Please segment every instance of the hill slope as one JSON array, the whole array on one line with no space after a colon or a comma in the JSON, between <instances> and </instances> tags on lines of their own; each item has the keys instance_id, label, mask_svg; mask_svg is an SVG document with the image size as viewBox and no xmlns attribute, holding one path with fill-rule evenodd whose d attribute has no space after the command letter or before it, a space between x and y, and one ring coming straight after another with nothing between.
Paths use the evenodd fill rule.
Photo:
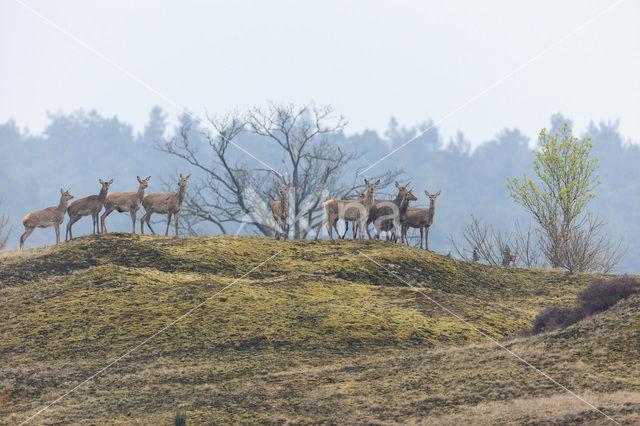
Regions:
<instances>
[{"instance_id":1,"label":"hill slope","mask_svg":"<svg viewBox=\"0 0 640 426\"><path fill-rule=\"evenodd\" d=\"M584 397L621 421L637 421L640 407L638 294L595 317L567 329L542 336L512 339L548 304L573 304L577 292L593 278L587 275L568 276L564 272L491 267L469 264L418 249L370 241L363 246L353 242L276 241L255 237L203 237L183 239L112 234L95 238L86 237L55 247L3 254L0 258L0 384L0 421L20 422L131 349L136 349L34 419L34 423L78 422L97 423L169 423L177 409L185 409L189 422L407 422L456 423L483 418L489 423L508 421L604 421L603 417L480 335L473 326L506 344L510 349ZM444 311L433 300L470 322L466 324ZM394 274L421 290L428 298L397 279Z\"/></svg>"}]
</instances>

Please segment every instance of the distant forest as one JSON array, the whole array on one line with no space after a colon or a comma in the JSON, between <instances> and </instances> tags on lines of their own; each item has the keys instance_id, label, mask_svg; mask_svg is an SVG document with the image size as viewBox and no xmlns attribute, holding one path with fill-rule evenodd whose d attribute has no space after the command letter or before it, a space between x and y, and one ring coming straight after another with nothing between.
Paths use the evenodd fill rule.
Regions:
<instances>
[{"instance_id":1,"label":"distant forest","mask_svg":"<svg viewBox=\"0 0 640 426\"><path fill-rule=\"evenodd\" d=\"M146 129L140 134L134 133L131 125L114 117L104 117L94 111L50 114L48 124L42 134L34 135L19 128L12 120L0 125L0 214L9 215L12 232L7 248L16 249L23 229L20 221L26 213L57 204L61 186L77 198L97 193L99 189L98 178L115 180L110 189L115 192L136 191L136 176L151 176L149 192L175 190L174 177L179 173L198 173L181 160L153 148L176 135L181 125L190 125L192 134L197 135L198 124L186 113L178 117L178 126L169 129L167 115L158 107L153 107ZM419 199L414 205L426 206L425 189L432 193L441 190L442 194L438 199L429 244L431 249L444 255L452 251L450 237L459 238L473 216L499 230L507 230L517 221L526 226L530 218L510 199L506 186L506 176L521 176L524 171L530 174L536 135L524 135L517 129L506 129L497 132L496 137L472 150L470 143L460 131L454 139L444 140L435 127L370 170L371 176L398 167L403 169L401 185L410 181ZM593 144L592 155L599 159L600 185L589 208L607 221L607 231L612 238L622 238L627 251L618 272L640 272L640 222L637 217L640 206L640 144L625 139L618 131L618 122L593 122L585 129L573 129L576 135L590 137ZM360 152L362 156L353 164L364 167L376 161L429 126L429 121L410 127L403 127L392 118L384 135L370 130L353 134L341 133L330 136L343 150ZM241 146L278 170L281 165L281 154L247 133L237 140ZM55 242L54 231L50 228L34 232L27 244L27 248ZM109 217L110 230L128 232L131 223L127 214L114 214ZM555 113L548 123L540 123L540 128L556 129L569 119ZM78 236L91 232L91 219L85 218L74 226L74 234ZM237 160L255 166L255 160L235 148ZM392 186L380 188L376 198L385 198L396 190ZM217 228L204 226L197 230L203 234L216 234ZM356 170L344 179L353 180ZM251 228L244 228L241 233L251 233ZM212 155L204 149L201 155Z\"/></svg>"}]
</instances>

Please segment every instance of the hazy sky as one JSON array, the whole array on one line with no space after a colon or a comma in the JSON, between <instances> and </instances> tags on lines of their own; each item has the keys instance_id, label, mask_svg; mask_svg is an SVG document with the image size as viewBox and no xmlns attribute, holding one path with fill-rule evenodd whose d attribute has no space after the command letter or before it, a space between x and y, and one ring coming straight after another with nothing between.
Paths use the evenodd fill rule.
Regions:
<instances>
[{"instance_id":1,"label":"hazy sky","mask_svg":"<svg viewBox=\"0 0 640 426\"><path fill-rule=\"evenodd\" d=\"M635 0L617 1L412 1L217 1L79 1L1 0L0 9L0 123L14 117L19 124L39 133L46 122L46 111L96 109L102 114L118 116L140 130L146 123L151 106L159 105L174 117L184 107L197 114L218 113L264 103L267 99L299 103L331 104L350 121L347 133L369 128L383 131L392 115L402 124L412 125L429 118L438 121L524 64L528 65L443 121L440 127L447 138L460 129L473 144L490 139L504 127L517 127L531 136L548 123L551 114L560 111L573 119L579 131L591 120L621 119L622 134L640 142L640 2ZM614 7L536 59L538 55L615 3ZM73 36L69 36L29 10L24 3ZM110 63L90 49L104 55Z\"/></svg>"}]
</instances>

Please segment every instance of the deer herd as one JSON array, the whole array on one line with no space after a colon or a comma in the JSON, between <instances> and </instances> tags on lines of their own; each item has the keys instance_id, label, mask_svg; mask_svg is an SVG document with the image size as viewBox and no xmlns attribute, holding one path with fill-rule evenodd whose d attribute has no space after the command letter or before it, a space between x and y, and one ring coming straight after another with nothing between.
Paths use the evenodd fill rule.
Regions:
<instances>
[{"instance_id":1,"label":"deer herd","mask_svg":"<svg viewBox=\"0 0 640 426\"><path fill-rule=\"evenodd\" d=\"M73 196L62 188L59 204L42 210L27 214L22 221L25 231L20 238L20 251L24 248L25 239L37 228L54 227L56 235L56 244L60 242L60 225L64 219L66 213L69 217L64 241L72 239L72 225L83 217L91 215L93 224L92 235L107 232L106 219L114 210L121 212L129 212L132 223L132 233L135 233L137 211L144 206L145 213L140 220L140 233L144 234L145 223L151 232L155 234L150 222L152 213L167 215L167 223L165 232L167 236L173 215L176 236L178 236L178 218L185 196L187 182L191 174L184 177L180 174L177 193L153 193L145 194L150 178L143 179L138 176L137 180L139 185L137 191L124 193L108 192L113 179L108 181L98 180L101 186L98 194L85 197L69 203ZM323 224L326 225L329 237L333 241L333 229L341 239L345 238L350 222L353 229L353 238L363 242L365 232L371 240L369 225L373 222L376 233L373 238L379 239L382 232L386 232L387 240L397 241L399 237L401 242L408 244L407 232L409 228L420 229L420 249L424 236L425 250L428 250L428 231L433 222L435 210L435 200L440 195L440 191L434 194L424 191L429 200L429 206L425 208L409 207L409 202L418 200L412 189L395 182L398 193L394 199L386 200L376 200L374 196L376 187L380 182L371 183L365 178L366 192L358 192L358 198L353 200L332 199L322 203L323 220L318 224L315 237L317 239ZM272 203L271 210L275 225L275 238L287 237L286 225L289 209L287 194L292 184L278 185L280 199ZM339 219L345 222L345 233L340 237L337 226ZM103 213L98 224L99 213L104 209Z\"/></svg>"}]
</instances>

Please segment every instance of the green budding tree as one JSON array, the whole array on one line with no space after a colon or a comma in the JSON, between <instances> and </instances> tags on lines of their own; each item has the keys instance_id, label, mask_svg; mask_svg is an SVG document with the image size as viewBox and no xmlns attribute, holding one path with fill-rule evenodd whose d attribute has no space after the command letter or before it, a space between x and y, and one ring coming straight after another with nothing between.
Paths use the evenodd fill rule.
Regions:
<instances>
[{"instance_id":1,"label":"green budding tree","mask_svg":"<svg viewBox=\"0 0 640 426\"><path fill-rule=\"evenodd\" d=\"M587 211L587 205L595 195L595 190L600 183L596 171L598 167L597 159L591 157L591 144L589 138L580 139L574 136L566 123L561 129L554 133L549 133L543 128L538 137L539 150L535 152L533 167L537 177L535 181L524 174L522 178L507 178L507 186L513 199L530 213L539 226L536 230L541 251L553 267L566 268L569 272L610 271L623 259L619 244L612 243L604 233L604 222L594 214Z\"/></svg>"}]
</instances>

